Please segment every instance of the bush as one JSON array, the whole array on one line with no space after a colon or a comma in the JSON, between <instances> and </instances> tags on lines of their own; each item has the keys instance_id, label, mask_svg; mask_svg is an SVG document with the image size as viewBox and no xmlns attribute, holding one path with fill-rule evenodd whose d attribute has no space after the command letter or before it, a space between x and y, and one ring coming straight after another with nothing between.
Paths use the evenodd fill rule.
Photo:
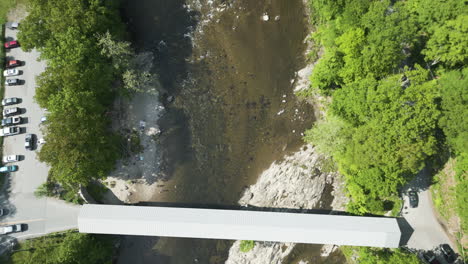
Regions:
<instances>
[{"instance_id":1,"label":"bush","mask_svg":"<svg viewBox=\"0 0 468 264\"><path fill-rule=\"evenodd\" d=\"M253 249L255 245L255 241L249 240L242 240L240 243L240 251L246 253L244 252L248 252Z\"/></svg>"}]
</instances>

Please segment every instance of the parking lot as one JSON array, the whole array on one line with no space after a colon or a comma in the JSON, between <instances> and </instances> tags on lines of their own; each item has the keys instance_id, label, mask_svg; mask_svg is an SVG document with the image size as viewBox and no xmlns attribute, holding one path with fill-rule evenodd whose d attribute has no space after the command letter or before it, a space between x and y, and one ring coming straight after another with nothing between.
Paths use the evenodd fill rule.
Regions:
<instances>
[{"instance_id":1,"label":"parking lot","mask_svg":"<svg viewBox=\"0 0 468 264\"><path fill-rule=\"evenodd\" d=\"M22 132L18 135L4 137L3 150L3 156L10 155L19 155L23 157L21 161L7 164L11 165L18 165L18 171L9 174L6 183L0 193L0 208L6 209L7 215L0 218L0 225L23 224L27 229L23 232L7 235L19 238L26 238L41 235L47 233L69 229L76 228L79 206L71 205L57 199L45 198L36 198L33 193L40 185L46 181L49 169L47 165L38 161L36 154L41 145L36 143L37 149L32 151L25 149L25 137L27 133L35 134L37 140L44 138L40 129L41 117L45 116L45 110L40 108L34 100L36 83L35 79L45 68L46 64L37 60L39 56L38 51L26 52L17 47L6 52L7 59L16 59L26 62L21 66L17 68L20 72L20 76L8 77L23 80L21 85L5 87L5 98L16 97L21 99L20 103L9 107L19 107L22 112L21 116L25 121L20 125ZM5 29L5 41L16 40L16 30ZM0 239L0 244L7 238L3 235Z\"/></svg>"}]
</instances>

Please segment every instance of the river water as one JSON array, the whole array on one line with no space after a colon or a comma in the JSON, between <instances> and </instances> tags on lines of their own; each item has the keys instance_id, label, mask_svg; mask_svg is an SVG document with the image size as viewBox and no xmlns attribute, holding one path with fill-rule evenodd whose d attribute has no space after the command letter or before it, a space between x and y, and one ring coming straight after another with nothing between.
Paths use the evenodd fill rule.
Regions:
<instances>
[{"instance_id":1,"label":"river water","mask_svg":"<svg viewBox=\"0 0 468 264\"><path fill-rule=\"evenodd\" d=\"M166 175L165 192L155 194L150 204L214 208L229 208L236 206L244 188L255 182L259 174L272 163L290 152L297 151L303 143L300 134L314 122L313 110L310 105L295 98L292 91L296 72L305 65L304 57L305 47L304 40L308 33L307 18L302 0L185 0L127 0L123 10L134 45L141 51L152 51L155 55L156 71L162 84L162 100L170 96L176 99L167 105L167 114L159 121L163 132L161 139L164 153L163 169ZM127 237L124 241L119 263L224 263L232 241L191 239ZM302 257L310 248L316 256L319 247L301 247L294 254ZM268 14L269 21L262 20L263 14ZM289 262L295 264L297 260L293 255Z\"/></svg>"}]
</instances>

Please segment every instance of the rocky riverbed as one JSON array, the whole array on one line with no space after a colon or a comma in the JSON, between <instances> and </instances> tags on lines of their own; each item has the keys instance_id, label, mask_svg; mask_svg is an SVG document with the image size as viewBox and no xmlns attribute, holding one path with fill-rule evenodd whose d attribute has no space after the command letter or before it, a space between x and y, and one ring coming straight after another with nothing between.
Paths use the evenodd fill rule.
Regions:
<instances>
[{"instance_id":1,"label":"rocky riverbed","mask_svg":"<svg viewBox=\"0 0 468 264\"><path fill-rule=\"evenodd\" d=\"M262 173L256 183L247 188L238 203L243 206L251 206L263 208L276 208L280 211L287 211L291 209L321 209L343 211L348 200L343 191L343 185L341 176L328 168L331 161L322 155L318 154L311 145L305 145L297 152L271 164L269 168ZM251 251L244 253L239 250L240 241L236 241L230 250L227 264L258 263L283 263L294 248L295 243L270 243L258 242ZM321 249L322 261L337 248L329 245Z\"/></svg>"}]
</instances>

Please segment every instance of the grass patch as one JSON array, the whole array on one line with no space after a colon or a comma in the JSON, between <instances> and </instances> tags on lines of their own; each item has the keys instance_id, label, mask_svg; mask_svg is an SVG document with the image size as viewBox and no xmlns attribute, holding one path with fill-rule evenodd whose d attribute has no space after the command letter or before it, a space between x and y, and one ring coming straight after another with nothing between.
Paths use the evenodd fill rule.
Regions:
<instances>
[{"instance_id":1,"label":"grass patch","mask_svg":"<svg viewBox=\"0 0 468 264\"><path fill-rule=\"evenodd\" d=\"M468 246L468 238L466 237L467 223L468 222L466 209L467 205L467 191L466 166L467 168L465 157L460 155L456 158L450 158L440 172L434 176L434 182L431 186L431 192L434 208L449 227L449 229L459 230L452 234L456 237L458 250L464 259L466 259L465 252ZM459 227L457 218L461 219Z\"/></svg>"},{"instance_id":2,"label":"grass patch","mask_svg":"<svg viewBox=\"0 0 468 264\"><path fill-rule=\"evenodd\" d=\"M240 243L240 251L246 253L244 252L248 252L253 249L255 245L255 241L251 240L242 240Z\"/></svg>"},{"instance_id":3,"label":"grass patch","mask_svg":"<svg viewBox=\"0 0 468 264\"><path fill-rule=\"evenodd\" d=\"M28 3L28 0L0 0L0 23L3 24L7 21L7 15L10 9L19 5L24 5Z\"/></svg>"},{"instance_id":4,"label":"grass patch","mask_svg":"<svg viewBox=\"0 0 468 264\"><path fill-rule=\"evenodd\" d=\"M431 187L431 192L434 206L444 220L448 221L451 217L455 216L455 191L453 187L449 182L453 183L453 179L449 181L450 178L453 178L453 175L449 175L448 170L444 169L435 175L433 184ZM447 162L451 164L448 166L453 166L454 160L452 159Z\"/></svg>"}]
</instances>

